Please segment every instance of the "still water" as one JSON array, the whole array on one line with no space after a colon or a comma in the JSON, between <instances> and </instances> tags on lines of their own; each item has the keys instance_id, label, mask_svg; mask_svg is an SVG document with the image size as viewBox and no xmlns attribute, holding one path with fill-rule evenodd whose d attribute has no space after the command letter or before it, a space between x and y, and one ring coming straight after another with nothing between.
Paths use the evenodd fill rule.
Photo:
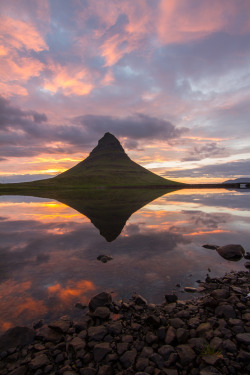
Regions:
<instances>
[{"instance_id":1,"label":"still water","mask_svg":"<svg viewBox=\"0 0 250 375\"><path fill-rule=\"evenodd\" d=\"M181 299L190 298L190 294L183 293L183 286L198 286L197 280L204 280L208 273L212 276L220 276L231 270L244 270L244 258L237 262L228 261L220 257L216 251L205 249L201 246L207 243L221 245L239 242L248 252L250 240L250 190L237 191L224 189L196 190L183 189L171 192L131 190L101 191L95 193L60 195L56 197L8 196L0 196L0 331L2 332L13 326L20 325L29 325L41 319L50 320L66 314L77 317L83 313L74 306L78 301L86 305L92 296L102 291L108 291L113 293L114 298L129 299L134 291L143 295L150 303L162 303L167 292L176 291ZM106 263L98 262L97 257L102 254L112 255L113 259Z\"/></svg>"}]
</instances>

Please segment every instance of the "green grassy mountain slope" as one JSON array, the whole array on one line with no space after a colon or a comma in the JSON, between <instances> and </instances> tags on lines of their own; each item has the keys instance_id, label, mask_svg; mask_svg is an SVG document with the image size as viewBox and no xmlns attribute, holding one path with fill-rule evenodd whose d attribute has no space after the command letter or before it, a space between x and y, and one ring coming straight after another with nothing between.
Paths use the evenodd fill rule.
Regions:
<instances>
[{"instance_id":1,"label":"green grassy mountain slope","mask_svg":"<svg viewBox=\"0 0 250 375\"><path fill-rule=\"evenodd\" d=\"M81 187L91 187L95 186L112 187L126 187L131 186L135 187L144 186L159 186L180 185L179 183L165 179L149 171L131 160L125 152L119 141L111 133L106 133L99 141L97 146L92 151L87 158L70 169L51 179L47 180L39 181L42 185L47 184L73 185Z\"/></svg>"}]
</instances>

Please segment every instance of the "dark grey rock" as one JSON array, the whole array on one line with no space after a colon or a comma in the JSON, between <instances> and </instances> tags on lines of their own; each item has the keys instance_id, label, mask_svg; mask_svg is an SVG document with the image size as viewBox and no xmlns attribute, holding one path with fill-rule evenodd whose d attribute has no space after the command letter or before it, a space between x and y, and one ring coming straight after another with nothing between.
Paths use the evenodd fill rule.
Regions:
<instances>
[{"instance_id":1,"label":"dark grey rock","mask_svg":"<svg viewBox=\"0 0 250 375\"><path fill-rule=\"evenodd\" d=\"M194 293L198 292L198 289L193 287L184 287L184 290L185 292Z\"/></svg>"},{"instance_id":2,"label":"dark grey rock","mask_svg":"<svg viewBox=\"0 0 250 375\"><path fill-rule=\"evenodd\" d=\"M133 342L133 336L131 335L124 335L122 338L122 342L126 343L130 343Z\"/></svg>"},{"instance_id":3,"label":"dark grey rock","mask_svg":"<svg viewBox=\"0 0 250 375\"><path fill-rule=\"evenodd\" d=\"M122 326L121 322L117 322L119 321L109 324L108 328L108 332L113 335L117 335L121 334L123 326Z\"/></svg>"},{"instance_id":4,"label":"dark grey rock","mask_svg":"<svg viewBox=\"0 0 250 375\"><path fill-rule=\"evenodd\" d=\"M35 331L29 328L25 327L13 327L15 328L11 328L4 333L0 338L0 351L5 351L9 349L9 348L16 347L20 345L22 346L32 344L34 340L35 336Z\"/></svg>"},{"instance_id":5,"label":"dark grey rock","mask_svg":"<svg viewBox=\"0 0 250 375\"><path fill-rule=\"evenodd\" d=\"M208 322L204 322L206 323L202 323L197 327L196 331L199 336L203 336L205 333L206 332L210 330L212 329L210 328L212 328L210 323Z\"/></svg>"},{"instance_id":6,"label":"dark grey rock","mask_svg":"<svg viewBox=\"0 0 250 375\"><path fill-rule=\"evenodd\" d=\"M110 311L108 307L97 307L95 311L94 312L94 317L99 318L103 320L105 320L109 319L110 315Z\"/></svg>"},{"instance_id":7,"label":"dark grey rock","mask_svg":"<svg viewBox=\"0 0 250 375\"><path fill-rule=\"evenodd\" d=\"M176 330L171 326L170 326L167 331L166 334L165 339L165 343L170 345L174 343L175 343L176 339Z\"/></svg>"},{"instance_id":8,"label":"dark grey rock","mask_svg":"<svg viewBox=\"0 0 250 375\"><path fill-rule=\"evenodd\" d=\"M183 328L178 328L176 332L176 334L177 340L179 344L185 344L189 337L189 331Z\"/></svg>"},{"instance_id":9,"label":"dark grey rock","mask_svg":"<svg viewBox=\"0 0 250 375\"><path fill-rule=\"evenodd\" d=\"M217 300L227 299L230 295L229 291L225 289L216 289L212 291L210 295Z\"/></svg>"},{"instance_id":10,"label":"dark grey rock","mask_svg":"<svg viewBox=\"0 0 250 375\"><path fill-rule=\"evenodd\" d=\"M101 325L102 326L91 327L87 330L88 334L89 340L93 340L98 341L103 339L104 337L108 332L107 328L105 326Z\"/></svg>"},{"instance_id":11,"label":"dark grey rock","mask_svg":"<svg viewBox=\"0 0 250 375\"><path fill-rule=\"evenodd\" d=\"M200 371L200 375L222 375L222 373L216 369L216 368L212 366L209 366L204 368Z\"/></svg>"},{"instance_id":12,"label":"dark grey rock","mask_svg":"<svg viewBox=\"0 0 250 375\"><path fill-rule=\"evenodd\" d=\"M200 337L198 338L194 337L189 340L188 341L189 346L196 351L199 352L205 347L208 343L204 337Z\"/></svg>"},{"instance_id":13,"label":"dark grey rock","mask_svg":"<svg viewBox=\"0 0 250 375\"><path fill-rule=\"evenodd\" d=\"M161 346L158 350L158 353L165 359L163 360L168 360L171 353L173 353L175 351L173 347L170 345L165 345Z\"/></svg>"},{"instance_id":14,"label":"dark grey rock","mask_svg":"<svg viewBox=\"0 0 250 375\"><path fill-rule=\"evenodd\" d=\"M224 259L236 261L241 259L244 256L245 252L244 248L241 245L237 244L231 244L227 245L219 247L216 249L220 256L224 258Z\"/></svg>"},{"instance_id":15,"label":"dark grey rock","mask_svg":"<svg viewBox=\"0 0 250 375\"><path fill-rule=\"evenodd\" d=\"M111 366L109 365L103 365L101 366L100 366L98 371L98 375L111 375L113 374L113 370Z\"/></svg>"},{"instance_id":16,"label":"dark grey rock","mask_svg":"<svg viewBox=\"0 0 250 375\"><path fill-rule=\"evenodd\" d=\"M151 345L152 344L158 340L158 337L154 334L151 332L147 332L145 339L146 343Z\"/></svg>"},{"instance_id":17,"label":"dark grey rock","mask_svg":"<svg viewBox=\"0 0 250 375\"><path fill-rule=\"evenodd\" d=\"M229 305L230 304L227 304L223 305L219 305L215 310L215 314L220 317L229 318L236 318L236 314L234 309L233 306Z\"/></svg>"},{"instance_id":18,"label":"dark grey rock","mask_svg":"<svg viewBox=\"0 0 250 375\"><path fill-rule=\"evenodd\" d=\"M211 244L206 244L201 247L208 249L215 250L219 247L219 246Z\"/></svg>"},{"instance_id":19,"label":"dark grey rock","mask_svg":"<svg viewBox=\"0 0 250 375\"><path fill-rule=\"evenodd\" d=\"M153 353L150 357L150 360L156 364L157 368L162 369L164 366L164 360L162 356L157 353Z\"/></svg>"},{"instance_id":20,"label":"dark grey rock","mask_svg":"<svg viewBox=\"0 0 250 375\"><path fill-rule=\"evenodd\" d=\"M210 341L210 345L214 350L218 350L221 349L222 345L223 342L221 338L217 337L212 337L214 338Z\"/></svg>"},{"instance_id":21,"label":"dark grey rock","mask_svg":"<svg viewBox=\"0 0 250 375\"><path fill-rule=\"evenodd\" d=\"M117 343L117 351L118 355L122 355L126 350L127 352L128 347L128 343L124 343L125 342L121 343Z\"/></svg>"},{"instance_id":22,"label":"dark grey rock","mask_svg":"<svg viewBox=\"0 0 250 375\"><path fill-rule=\"evenodd\" d=\"M188 345L178 345L176 348L178 354L182 365L185 366L187 365L195 359L195 353L192 348Z\"/></svg>"},{"instance_id":23,"label":"dark grey rock","mask_svg":"<svg viewBox=\"0 0 250 375\"><path fill-rule=\"evenodd\" d=\"M36 338L55 343L61 341L62 337L63 337L61 333L52 329L47 326L43 326L38 332L37 331Z\"/></svg>"},{"instance_id":24,"label":"dark grey rock","mask_svg":"<svg viewBox=\"0 0 250 375\"><path fill-rule=\"evenodd\" d=\"M111 260L113 259L113 257L109 255L99 255L97 258L97 260L101 261L102 263L106 263Z\"/></svg>"},{"instance_id":25,"label":"dark grey rock","mask_svg":"<svg viewBox=\"0 0 250 375\"><path fill-rule=\"evenodd\" d=\"M74 337L68 344L69 348L70 348L75 352L77 352L83 349L85 349L86 345L86 342L82 340L82 339L78 337Z\"/></svg>"},{"instance_id":26,"label":"dark grey rock","mask_svg":"<svg viewBox=\"0 0 250 375\"><path fill-rule=\"evenodd\" d=\"M50 361L48 357L44 354L39 354L35 356L35 358L30 361L29 366L31 370L36 370L50 364Z\"/></svg>"},{"instance_id":27,"label":"dark grey rock","mask_svg":"<svg viewBox=\"0 0 250 375\"><path fill-rule=\"evenodd\" d=\"M123 367L126 369L130 367L134 364L136 356L137 356L137 351L134 349L127 351L120 357L120 361Z\"/></svg>"},{"instance_id":28,"label":"dark grey rock","mask_svg":"<svg viewBox=\"0 0 250 375\"><path fill-rule=\"evenodd\" d=\"M228 339L226 340L224 340L223 343L223 348L228 352L235 353L237 350L237 348L234 342Z\"/></svg>"},{"instance_id":29,"label":"dark grey rock","mask_svg":"<svg viewBox=\"0 0 250 375\"><path fill-rule=\"evenodd\" d=\"M215 355L207 354L202 356L202 360L208 365L213 366L217 366L222 360L222 359Z\"/></svg>"},{"instance_id":30,"label":"dark grey rock","mask_svg":"<svg viewBox=\"0 0 250 375\"><path fill-rule=\"evenodd\" d=\"M173 318L169 320L171 326L175 328L176 329L184 326L186 324L179 318Z\"/></svg>"},{"instance_id":31,"label":"dark grey rock","mask_svg":"<svg viewBox=\"0 0 250 375\"><path fill-rule=\"evenodd\" d=\"M138 359L135 366L137 371L142 371L149 365L149 361L148 358L141 358L143 357L139 358Z\"/></svg>"},{"instance_id":32,"label":"dark grey rock","mask_svg":"<svg viewBox=\"0 0 250 375\"><path fill-rule=\"evenodd\" d=\"M142 306L147 305L147 300L145 298L138 294L134 294L133 297L133 301L134 299L135 304L140 305Z\"/></svg>"},{"instance_id":33,"label":"dark grey rock","mask_svg":"<svg viewBox=\"0 0 250 375\"><path fill-rule=\"evenodd\" d=\"M66 333L69 329L71 324L71 320L69 319L64 319L62 318L49 324L48 327L52 329L62 333Z\"/></svg>"},{"instance_id":34,"label":"dark grey rock","mask_svg":"<svg viewBox=\"0 0 250 375\"><path fill-rule=\"evenodd\" d=\"M17 368L10 372L9 375L25 375L27 372L27 367L25 366L21 366Z\"/></svg>"},{"instance_id":35,"label":"dark grey rock","mask_svg":"<svg viewBox=\"0 0 250 375\"><path fill-rule=\"evenodd\" d=\"M145 322L146 324L151 326L155 328L157 328L161 325L161 321L160 318L154 315L150 315L146 318Z\"/></svg>"},{"instance_id":36,"label":"dark grey rock","mask_svg":"<svg viewBox=\"0 0 250 375\"><path fill-rule=\"evenodd\" d=\"M91 299L89 303L89 308L91 312L95 311L97 307L102 307L111 305L112 301L112 297L110 293L103 292L95 296Z\"/></svg>"},{"instance_id":37,"label":"dark grey rock","mask_svg":"<svg viewBox=\"0 0 250 375\"><path fill-rule=\"evenodd\" d=\"M240 333L236 335L236 337L237 341L246 345L250 345L250 332L246 332L248 333Z\"/></svg>"},{"instance_id":38,"label":"dark grey rock","mask_svg":"<svg viewBox=\"0 0 250 375\"><path fill-rule=\"evenodd\" d=\"M80 369L80 375L95 375L96 373L96 369L94 368L89 367L85 367L85 368Z\"/></svg>"},{"instance_id":39,"label":"dark grey rock","mask_svg":"<svg viewBox=\"0 0 250 375\"><path fill-rule=\"evenodd\" d=\"M166 294L165 297L167 303L172 303L177 301L178 299L177 295L173 294Z\"/></svg>"},{"instance_id":40,"label":"dark grey rock","mask_svg":"<svg viewBox=\"0 0 250 375\"><path fill-rule=\"evenodd\" d=\"M154 351L153 348L149 347L144 347L142 351L140 356L143 357L148 358L152 355Z\"/></svg>"},{"instance_id":41,"label":"dark grey rock","mask_svg":"<svg viewBox=\"0 0 250 375\"><path fill-rule=\"evenodd\" d=\"M93 349L94 360L97 362L100 362L106 355L112 351L112 350L109 343L107 343L103 342L105 343L100 343L95 345Z\"/></svg>"}]
</instances>

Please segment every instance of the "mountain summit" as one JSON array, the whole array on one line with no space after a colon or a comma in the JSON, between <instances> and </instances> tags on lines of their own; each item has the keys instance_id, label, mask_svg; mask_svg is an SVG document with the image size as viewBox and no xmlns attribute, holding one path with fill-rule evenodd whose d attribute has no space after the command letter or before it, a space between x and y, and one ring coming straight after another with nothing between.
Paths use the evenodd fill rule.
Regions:
<instances>
[{"instance_id":1,"label":"mountain summit","mask_svg":"<svg viewBox=\"0 0 250 375\"><path fill-rule=\"evenodd\" d=\"M68 186L72 185L82 187L153 187L175 185L179 185L178 183L163 178L153 173L134 162L129 157L125 152L119 141L115 136L108 132L98 141L98 145L92 150L87 158L70 169L51 179L42 181L45 183L60 184L60 186Z\"/></svg>"}]
</instances>

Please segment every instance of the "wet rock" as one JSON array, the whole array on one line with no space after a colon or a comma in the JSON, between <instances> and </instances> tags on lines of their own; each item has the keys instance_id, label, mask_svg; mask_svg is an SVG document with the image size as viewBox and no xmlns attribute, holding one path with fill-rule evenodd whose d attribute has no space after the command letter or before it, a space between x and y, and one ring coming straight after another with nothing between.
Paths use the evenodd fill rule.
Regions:
<instances>
[{"instance_id":1,"label":"wet rock","mask_svg":"<svg viewBox=\"0 0 250 375\"><path fill-rule=\"evenodd\" d=\"M245 252L244 248L241 245L237 244L231 244L227 245L219 247L216 249L220 256L224 258L225 259L235 261L239 260L244 256Z\"/></svg>"},{"instance_id":2,"label":"wet rock","mask_svg":"<svg viewBox=\"0 0 250 375\"><path fill-rule=\"evenodd\" d=\"M245 268L250 269L250 262L247 262L244 264Z\"/></svg>"},{"instance_id":3,"label":"wet rock","mask_svg":"<svg viewBox=\"0 0 250 375\"><path fill-rule=\"evenodd\" d=\"M176 339L176 330L171 326L170 326L167 331L165 338L165 343L170 345L175 343Z\"/></svg>"},{"instance_id":4,"label":"wet rock","mask_svg":"<svg viewBox=\"0 0 250 375\"><path fill-rule=\"evenodd\" d=\"M193 287L184 287L184 291L186 292L193 293L198 292L198 289Z\"/></svg>"},{"instance_id":5,"label":"wet rock","mask_svg":"<svg viewBox=\"0 0 250 375\"><path fill-rule=\"evenodd\" d=\"M211 244L206 244L201 247L208 249L215 250L219 247L219 246Z\"/></svg>"},{"instance_id":6,"label":"wet rock","mask_svg":"<svg viewBox=\"0 0 250 375\"><path fill-rule=\"evenodd\" d=\"M108 332L113 335L117 335L121 334L123 326L122 326L121 322L113 322L115 323L111 323L108 327Z\"/></svg>"},{"instance_id":7,"label":"wet rock","mask_svg":"<svg viewBox=\"0 0 250 375\"><path fill-rule=\"evenodd\" d=\"M149 365L149 361L148 358L138 358L138 359L135 366L137 371L142 371Z\"/></svg>"},{"instance_id":8,"label":"wet rock","mask_svg":"<svg viewBox=\"0 0 250 375\"><path fill-rule=\"evenodd\" d=\"M137 356L137 351L134 349L127 351L121 356L120 361L123 367L124 368L126 369L130 367L134 364L136 356Z\"/></svg>"},{"instance_id":9,"label":"wet rock","mask_svg":"<svg viewBox=\"0 0 250 375\"><path fill-rule=\"evenodd\" d=\"M95 308L109 306L112 302L112 297L110 293L103 292L95 296L91 299L89 303L89 307L90 311L94 312L97 309Z\"/></svg>"},{"instance_id":10,"label":"wet rock","mask_svg":"<svg viewBox=\"0 0 250 375\"><path fill-rule=\"evenodd\" d=\"M68 345L69 347L70 348L75 352L79 351L83 349L85 349L86 345L85 340L84 342L81 338L77 337L74 337L69 343Z\"/></svg>"},{"instance_id":11,"label":"wet rock","mask_svg":"<svg viewBox=\"0 0 250 375\"><path fill-rule=\"evenodd\" d=\"M33 358L29 364L30 369L31 367L31 370L36 370L50 364L49 358L44 354L38 354L34 359Z\"/></svg>"},{"instance_id":12,"label":"wet rock","mask_svg":"<svg viewBox=\"0 0 250 375\"><path fill-rule=\"evenodd\" d=\"M102 343L96 344L93 349L94 360L97 362L100 362L106 355L112 351L112 350L109 343L104 342Z\"/></svg>"},{"instance_id":13,"label":"wet rock","mask_svg":"<svg viewBox=\"0 0 250 375\"><path fill-rule=\"evenodd\" d=\"M174 348L170 345L164 345L159 348L158 353L165 359L163 360L168 360L170 355L170 354L175 352Z\"/></svg>"},{"instance_id":14,"label":"wet rock","mask_svg":"<svg viewBox=\"0 0 250 375\"><path fill-rule=\"evenodd\" d=\"M88 330L88 336L90 340L98 341L103 339L104 337L108 332L107 328L105 326L101 325L102 326L90 327Z\"/></svg>"},{"instance_id":15,"label":"wet rock","mask_svg":"<svg viewBox=\"0 0 250 375\"><path fill-rule=\"evenodd\" d=\"M229 291L225 289L216 289L212 291L210 295L217 300L227 299L230 295Z\"/></svg>"},{"instance_id":16,"label":"wet rock","mask_svg":"<svg viewBox=\"0 0 250 375\"><path fill-rule=\"evenodd\" d=\"M69 329L71 324L71 322L70 318L62 317L62 318L49 324L48 327L52 329L62 333L66 333Z\"/></svg>"},{"instance_id":17,"label":"wet rock","mask_svg":"<svg viewBox=\"0 0 250 375\"><path fill-rule=\"evenodd\" d=\"M211 331L211 324L208 322L204 323L202 323L198 326L196 331L199 336L203 336L205 332L209 331L210 329Z\"/></svg>"},{"instance_id":18,"label":"wet rock","mask_svg":"<svg viewBox=\"0 0 250 375\"><path fill-rule=\"evenodd\" d=\"M133 301L134 299L135 304L140 305L142 306L147 305L147 300L145 298L138 294L134 294L133 297Z\"/></svg>"},{"instance_id":19,"label":"wet rock","mask_svg":"<svg viewBox=\"0 0 250 375\"><path fill-rule=\"evenodd\" d=\"M184 326L186 324L179 318L173 318L171 319L170 320L170 325L176 329Z\"/></svg>"},{"instance_id":20,"label":"wet rock","mask_svg":"<svg viewBox=\"0 0 250 375\"><path fill-rule=\"evenodd\" d=\"M109 319L110 315L110 311L109 308L105 307L97 307L95 311L94 312L93 316L97 318L99 318L103 320L105 320Z\"/></svg>"},{"instance_id":21,"label":"wet rock","mask_svg":"<svg viewBox=\"0 0 250 375\"><path fill-rule=\"evenodd\" d=\"M80 375L95 375L96 373L96 369L90 367L86 367L81 369L80 370Z\"/></svg>"},{"instance_id":22,"label":"wet rock","mask_svg":"<svg viewBox=\"0 0 250 375\"><path fill-rule=\"evenodd\" d=\"M107 365L103 365L101 366L100 366L98 371L98 375L111 375L113 374L113 370L111 366Z\"/></svg>"},{"instance_id":23,"label":"wet rock","mask_svg":"<svg viewBox=\"0 0 250 375\"><path fill-rule=\"evenodd\" d=\"M250 345L250 332L246 332L248 333L240 333L236 335L236 337L237 341L246 345Z\"/></svg>"},{"instance_id":24,"label":"wet rock","mask_svg":"<svg viewBox=\"0 0 250 375\"><path fill-rule=\"evenodd\" d=\"M97 258L97 260L101 261L102 263L106 263L111 260L113 259L113 257L109 255L99 255Z\"/></svg>"},{"instance_id":25,"label":"wet rock","mask_svg":"<svg viewBox=\"0 0 250 375\"><path fill-rule=\"evenodd\" d=\"M1 337L0 335L0 351L3 351L8 349L12 347L28 345L33 343L35 336L35 331L26 327L13 327L15 328L11 328L5 332Z\"/></svg>"},{"instance_id":26,"label":"wet rock","mask_svg":"<svg viewBox=\"0 0 250 375\"><path fill-rule=\"evenodd\" d=\"M173 294L166 294L165 297L167 303L172 303L177 301L178 299L177 295Z\"/></svg>"},{"instance_id":27,"label":"wet rock","mask_svg":"<svg viewBox=\"0 0 250 375\"><path fill-rule=\"evenodd\" d=\"M10 372L9 375L25 375L27 372L27 367L25 366L21 366L17 368Z\"/></svg>"},{"instance_id":28,"label":"wet rock","mask_svg":"<svg viewBox=\"0 0 250 375\"><path fill-rule=\"evenodd\" d=\"M246 252L244 256L245 259L250 259L250 252Z\"/></svg>"},{"instance_id":29,"label":"wet rock","mask_svg":"<svg viewBox=\"0 0 250 375\"><path fill-rule=\"evenodd\" d=\"M178 345L176 348L178 354L182 365L185 366L187 365L195 359L195 353L192 348L188 345Z\"/></svg>"},{"instance_id":30,"label":"wet rock","mask_svg":"<svg viewBox=\"0 0 250 375\"><path fill-rule=\"evenodd\" d=\"M207 365L216 366L222 361L222 359L215 355L208 354L203 356L202 355L202 359Z\"/></svg>"},{"instance_id":31,"label":"wet rock","mask_svg":"<svg viewBox=\"0 0 250 375\"><path fill-rule=\"evenodd\" d=\"M224 341L223 342L223 348L228 352L235 353L233 352L237 351L237 348L234 342L228 339Z\"/></svg>"},{"instance_id":32,"label":"wet rock","mask_svg":"<svg viewBox=\"0 0 250 375\"><path fill-rule=\"evenodd\" d=\"M230 304L227 304L223 305L219 305L215 310L215 314L220 317L229 318L236 318L236 314L234 309L233 306L229 305Z\"/></svg>"},{"instance_id":33,"label":"wet rock","mask_svg":"<svg viewBox=\"0 0 250 375\"><path fill-rule=\"evenodd\" d=\"M216 369L216 368L212 366L209 366L204 368L200 371L200 375L222 375L222 373Z\"/></svg>"},{"instance_id":34,"label":"wet rock","mask_svg":"<svg viewBox=\"0 0 250 375\"><path fill-rule=\"evenodd\" d=\"M45 341L54 342L54 343L59 342L62 338L62 334L54 330L53 330L47 326L43 326L37 333L35 338L42 339Z\"/></svg>"}]
</instances>

